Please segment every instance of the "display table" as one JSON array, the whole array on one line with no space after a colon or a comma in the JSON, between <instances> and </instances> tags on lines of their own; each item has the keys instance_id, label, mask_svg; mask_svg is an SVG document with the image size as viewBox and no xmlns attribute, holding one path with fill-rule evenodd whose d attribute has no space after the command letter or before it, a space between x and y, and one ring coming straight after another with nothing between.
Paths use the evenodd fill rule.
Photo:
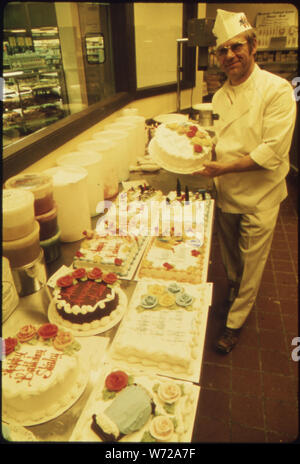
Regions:
<instances>
[{"instance_id":1,"label":"display table","mask_svg":"<svg viewBox=\"0 0 300 464\"><path fill-rule=\"evenodd\" d=\"M26 427L33 435L34 439L40 441L69 441L78 421L98 380L99 373L103 364L103 360L121 324L117 325L103 333L92 337L81 337L80 342L86 356L90 363L90 375L86 388L78 400L67 410L62 414L44 423ZM2 338L12 336L16 328L28 324L42 324L48 321L48 309L52 296L52 291L50 287L45 287L34 294L21 298L16 309L2 325ZM161 170L157 173L135 173L131 175L130 180L145 179L153 188L161 190L165 194L176 189L176 182L178 177L183 188L187 185L190 191L201 189L211 190L211 182L200 176L177 175ZM48 279L62 266L72 266L73 258L80 246L80 241L71 243L61 243L61 257L47 265ZM129 301L137 285L137 281L122 279L121 286ZM213 223L213 214L211 214L208 226L208 232L211 240ZM207 314L202 334L202 351L204 345ZM199 384L200 375L197 373L198 380L193 378L192 381ZM94 228L98 218L94 217L92 224ZM206 267L210 264L207 258ZM210 252L210 239L208 246ZM200 364L202 359L200 355Z\"/></svg>"}]
</instances>

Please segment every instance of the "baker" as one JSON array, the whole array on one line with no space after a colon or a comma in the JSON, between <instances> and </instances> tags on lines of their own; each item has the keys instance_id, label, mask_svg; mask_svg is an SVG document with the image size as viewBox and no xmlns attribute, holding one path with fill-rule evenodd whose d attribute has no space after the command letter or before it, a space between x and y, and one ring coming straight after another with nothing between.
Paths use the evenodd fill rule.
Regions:
<instances>
[{"instance_id":1,"label":"baker","mask_svg":"<svg viewBox=\"0 0 300 464\"><path fill-rule=\"evenodd\" d=\"M194 173L213 178L216 190L216 214L221 253L229 282L230 294L230 304L225 326L216 343L217 350L228 354L236 344L241 330L255 302L271 243L278 215L280 204L287 196L286 177L289 171L289 152L295 123L296 107L292 86L285 79L261 69L255 62L257 43L255 33L244 13L228 12L218 8L213 32L216 37L216 52L220 67L227 74L227 81L215 94L212 101L213 113L217 115L215 122L215 145L213 149L215 161L205 162L204 170Z\"/></svg>"}]
</instances>

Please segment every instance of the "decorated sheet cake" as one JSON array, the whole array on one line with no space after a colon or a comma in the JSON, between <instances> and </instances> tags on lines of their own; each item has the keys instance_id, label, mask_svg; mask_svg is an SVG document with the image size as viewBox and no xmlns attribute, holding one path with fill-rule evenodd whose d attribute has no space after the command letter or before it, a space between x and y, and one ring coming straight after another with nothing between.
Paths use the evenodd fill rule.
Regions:
<instances>
[{"instance_id":1,"label":"decorated sheet cake","mask_svg":"<svg viewBox=\"0 0 300 464\"><path fill-rule=\"evenodd\" d=\"M74 267L79 268L84 267L86 268L101 267L104 271L116 273L119 277L130 279L135 271L141 257L146 237L142 236L140 237L126 234L122 235L118 233L105 235L99 234L94 230L84 231L85 240L84 238L79 249L74 257L73 263Z\"/></svg>"},{"instance_id":2,"label":"decorated sheet cake","mask_svg":"<svg viewBox=\"0 0 300 464\"><path fill-rule=\"evenodd\" d=\"M161 227L160 234L151 238L147 246L136 274L136 279L155 278L195 284L206 282L207 278L211 238L211 230L213 207L213 200L197 201L190 204L193 209L191 215L181 221L178 221L178 215L174 215L174 221L167 228ZM194 211L198 218L196 226L193 222Z\"/></svg>"},{"instance_id":3,"label":"decorated sheet cake","mask_svg":"<svg viewBox=\"0 0 300 464\"><path fill-rule=\"evenodd\" d=\"M113 341L108 355L115 361L157 373L187 380L199 381L208 311L211 300L212 284L193 285L161 281L145 281L139 281L132 296L126 316L123 320Z\"/></svg>"},{"instance_id":4,"label":"decorated sheet cake","mask_svg":"<svg viewBox=\"0 0 300 464\"><path fill-rule=\"evenodd\" d=\"M190 383L146 374L140 371L129 368L124 369L116 364L107 364L99 377L97 384L75 428L70 441L82 441L95 442L99 441L120 442L191 442L195 415L200 388Z\"/></svg>"},{"instance_id":5,"label":"decorated sheet cake","mask_svg":"<svg viewBox=\"0 0 300 464\"><path fill-rule=\"evenodd\" d=\"M164 197L161 191L149 186L145 180L135 182L124 182L124 191L120 192L114 203L106 204L108 211L99 218L96 228L97 235L104 235L107 233L114 235L132 235L140 238L148 236L148 218L150 221L149 213L152 207L157 209L161 201Z\"/></svg>"}]
</instances>

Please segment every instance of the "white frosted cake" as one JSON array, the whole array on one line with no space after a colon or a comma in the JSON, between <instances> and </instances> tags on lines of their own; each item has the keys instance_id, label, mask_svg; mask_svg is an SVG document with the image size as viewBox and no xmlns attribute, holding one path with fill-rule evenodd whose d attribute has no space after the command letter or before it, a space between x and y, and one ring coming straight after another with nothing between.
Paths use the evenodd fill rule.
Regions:
<instances>
[{"instance_id":1,"label":"white frosted cake","mask_svg":"<svg viewBox=\"0 0 300 464\"><path fill-rule=\"evenodd\" d=\"M116 273L119 276L126 277L134 265L137 257L146 237L140 237L129 235L100 235L95 231L87 231L85 235L86 237L81 244L80 248L74 257L73 265L77 268L83 267L92 268L99 265L103 271Z\"/></svg>"},{"instance_id":2,"label":"white frosted cake","mask_svg":"<svg viewBox=\"0 0 300 464\"><path fill-rule=\"evenodd\" d=\"M2 406L3 416L8 422L12 421L24 425L42 422L48 417L53 415L72 404L77 398L81 391L83 384L81 369L78 353L81 347L69 332L62 331L54 324L47 323L39 327L28 325L21 328L15 337L4 338L5 357L2 363Z\"/></svg>"},{"instance_id":3,"label":"white frosted cake","mask_svg":"<svg viewBox=\"0 0 300 464\"><path fill-rule=\"evenodd\" d=\"M191 442L193 426L199 391L199 387L187 382L149 375L128 368L124 369L117 366L108 366L99 378L99 382L91 396L89 402L78 423L72 437L72 441L147 442Z\"/></svg>"},{"instance_id":4,"label":"white frosted cake","mask_svg":"<svg viewBox=\"0 0 300 464\"><path fill-rule=\"evenodd\" d=\"M201 169L203 162L211 159L212 140L208 132L195 123L188 122L182 123L160 124L156 130L155 135L151 143L151 151L153 151L155 161L163 167L175 172L192 172Z\"/></svg>"},{"instance_id":5,"label":"white frosted cake","mask_svg":"<svg viewBox=\"0 0 300 464\"><path fill-rule=\"evenodd\" d=\"M111 204L108 212L99 219L95 231L102 235L106 232L114 234L118 233L125 235L133 235L137 237L146 236L148 235L151 208L157 208L163 197L162 192L153 188L145 183L143 183L131 187L124 191L120 192L115 202Z\"/></svg>"},{"instance_id":6,"label":"white frosted cake","mask_svg":"<svg viewBox=\"0 0 300 464\"><path fill-rule=\"evenodd\" d=\"M182 204L174 198L177 192L171 192L168 196L170 203L170 211L173 212L173 223L171 214L169 223L172 227L168 227L168 221L161 221L159 233L156 237L152 237L146 249L140 264L137 274L138 279L142 279L146 278L155 279L174 280L178 282L184 282L194 284L205 282L207 277L208 263L210 248L210 240L211 232L210 228L213 200L198 201L197 199L189 205ZM178 217L183 217L180 222ZM174 206L176 202L179 206Z\"/></svg>"},{"instance_id":7,"label":"white frosted cake","mask_svg":"<svg viewBox=\"0 0 300 464\"><path fill-rule=\"evenodd\" d=\"M118 361L123 360L130 364L136 364L141 368L149 366L168 374L172 373L191 374L194 368L194 362L198 354L198 348L200 328L204 321L202 311L205 305L204 296L201 289L196 286L171 282L163 284L156 281L139 281L129 305L130 309L120 327L112 344L111 357Z\"/></svg>"}]
</instances>

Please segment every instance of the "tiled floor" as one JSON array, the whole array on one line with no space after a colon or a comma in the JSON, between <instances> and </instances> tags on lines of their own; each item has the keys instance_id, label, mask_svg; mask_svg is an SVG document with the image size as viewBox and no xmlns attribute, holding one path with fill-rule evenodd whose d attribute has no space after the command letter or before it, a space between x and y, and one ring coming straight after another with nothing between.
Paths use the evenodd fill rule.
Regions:
<instances>
[{"instance_id":1,"label":"tiled floor","mask_svg":"<svg viewBox=\"0 0 300 464\"><path fill-rule=\"evenodd\" d=\"M299 363L292 360L291 354L294 347L292 343L293 338L299 336L298 325L298 194L297 179L292 178L288 180L289 196L282 204L269 258L267 263L256 303L242 331L239 343L229 355L218 354L213 346L224 320L220 312L227 288L226 278L221 261L215 230L212 245L212 263L210 267L210 281L214 282L214 297L208 321L205 349L200 384L202 385L194 431L193 441L200 443L290 443L298 438L298 375Z\"/></svg>"}]
</instances>

